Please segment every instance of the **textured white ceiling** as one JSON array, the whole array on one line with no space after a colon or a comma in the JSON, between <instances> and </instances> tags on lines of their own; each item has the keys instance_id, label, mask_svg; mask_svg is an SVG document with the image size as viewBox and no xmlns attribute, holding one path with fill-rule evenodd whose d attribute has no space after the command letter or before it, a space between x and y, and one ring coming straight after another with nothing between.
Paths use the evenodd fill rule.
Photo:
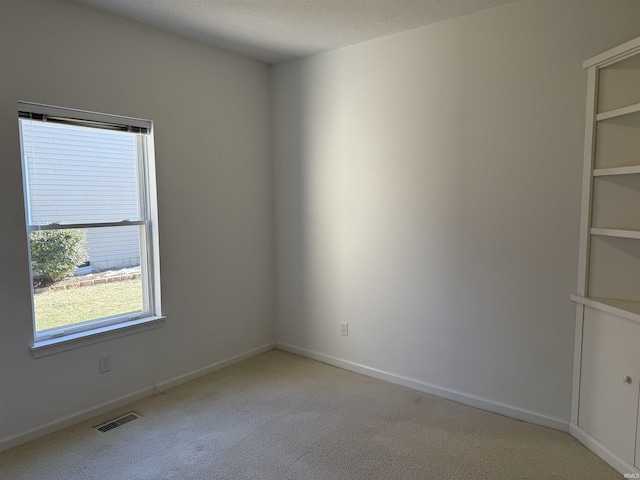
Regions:
<instances>
[{"instance_id":1,"label":"textured white ceiling","mask_svg":"<svg viewBox=\"0 0 640 480\"><path fill-rule=\"evenodd\" d=\"M238 53L270 63L304 56L360 42L502 5L517 0L75 0L83 3Z\"/></svg>"}]
</instances>

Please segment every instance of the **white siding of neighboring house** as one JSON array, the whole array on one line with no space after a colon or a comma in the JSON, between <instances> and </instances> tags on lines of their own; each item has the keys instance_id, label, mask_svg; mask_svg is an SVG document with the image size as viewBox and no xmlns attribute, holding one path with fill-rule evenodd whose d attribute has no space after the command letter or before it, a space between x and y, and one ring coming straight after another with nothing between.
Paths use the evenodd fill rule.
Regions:
<instances>
[{"instance_id":1,"label":"white siding of neighboring house","mask_svg":"<svg viewBox=\"0 0 640 480\"><path fill-rule=\"evenodd\" d=\"M43 225L54 222L67 223L111 222L127 219L133 220L138 219L136 136L131 134L24 120L21 123L24 153L27 163L27 180L30 209L30 224ZM140 260L138 226L87 229L87 245L91 264L97 269L138 265Z\"/></svg>"}]
</instances>

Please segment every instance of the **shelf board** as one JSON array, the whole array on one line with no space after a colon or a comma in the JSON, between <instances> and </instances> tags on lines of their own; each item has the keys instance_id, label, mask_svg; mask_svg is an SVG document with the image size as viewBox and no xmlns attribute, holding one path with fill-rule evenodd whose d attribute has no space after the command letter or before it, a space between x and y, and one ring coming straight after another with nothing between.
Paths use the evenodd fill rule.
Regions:
<instances>
[{"instance_id":1,"label":"shelf board","mask_svg":"<svg viewBox=\"0 0 640 480\"><path fill-rule=\"evenodd\" d=\"M591 228L590 233L593 235L605 236L621 238L640 239L640 231L630 230L611 229L603 228Z\"/></svg>"},{"instance_id":2,"label":"shelf board","mask_svg":"<svg viewBox=\"0 0 640 480\"><path fill-rule=\"evenodd\" d=\"M632 105L601 113L596 115L596 121L600 121L622 116L637 112L640 112L640 103Z\"/></svg>"},{"instance_id":3,"label":"shelf board","mask_svg":"<svg viewBox=\"0 0 640 480\"><path fill-rule=\"evenodd\" d=\"M602 67L612 64L636 54L640 52L640 36L629 41L603 52L588 59L583 62L583 68L588 68L593 66Z\"/></svg>"},{"instance_id":4,"label":"shelf board","mask_svg":"<svg viewBox=\"0 0 640 480\"><path fill-rule=\"evenodd\" d=\"M619 316L636 322L640 323L640 302L624 300L612 299L593 297L584 297L577 295L571 295L571 299L575 302L599 310Z\"/></svg>"},{"instance_id":5,"label":"shelf board","mask_svg":"<svg viewBox=\"0 0 640 480\"><path fill-rule=\"evenodd\" d=\"M609 168L595 169L593 171L593 177L604 176L625 175L636 174L640 174L640 165L636 166L630 166Z\"/></svg>"}]
</instances>

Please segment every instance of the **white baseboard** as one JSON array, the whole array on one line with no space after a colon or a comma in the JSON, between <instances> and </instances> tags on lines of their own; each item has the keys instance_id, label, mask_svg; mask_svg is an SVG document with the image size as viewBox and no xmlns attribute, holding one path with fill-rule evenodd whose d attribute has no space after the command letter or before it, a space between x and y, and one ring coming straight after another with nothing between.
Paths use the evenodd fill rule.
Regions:
<instances>
[{"instance_id":1,"label":"white baseboard","mask_svg":"<svg viewBox=\"0 0 640 480\"><path fill-rule=\"evenodd\" d=\"M640 470L621 457L577 425L570 423L570 434L578 440L602 459L622 474L631 474L640 475Z\"/></svg>"},{"instance_id":2,"label":"white baseboard","mask_svg":"<svg viewBox=\"0 0 640 480\"><path fill-rule=\"evenodd\" d=\"M569 433L569 422L567 421L492 400L461 392L433 385L420 381L337 358L286 344L276 343L276 348L282 350L361 374L386 381L457 402L494 413Z\"/></svg>"},{"instance_id":3,"label":"white baseboard","mask_svg":"<svg viewBox=\"0 0 640 480\"><path fill-rule=\"evenodd\" d=\"M155 384L155 392L163 391L195 379L204 376L231 365L260 354L275 349L275 343L270 343L248 351L221 361L185 374Z\"/></svg>"},{"instance_id":4,"label":"white baseboard","mask_svg":"<svg viewBox=\"0 0 640 480\"><path fill-rule=\"evenodd\" d=\"M275 343L270 343L262 346L177 377L157 383L156 385L144 388L131 393L57 419L16 435L0 440L0 452L4 451L61 429L66 428L81 422L157 393L187 382L247 359L275 348Z\"/></svg>"},{"instance_id":5,"label":"white baseboard","mask_svg":"<svg viewBox=\"0 0 640 480\"><path fill-rule=\"evenodd\" d=\"M51 433L76 424L133 402L154 394L153 387L148 387L117 398L54 420L33 428L24 432L4 439L0 441L0 452L4 451L19 445Z\"/></svg>"}]
</instances>

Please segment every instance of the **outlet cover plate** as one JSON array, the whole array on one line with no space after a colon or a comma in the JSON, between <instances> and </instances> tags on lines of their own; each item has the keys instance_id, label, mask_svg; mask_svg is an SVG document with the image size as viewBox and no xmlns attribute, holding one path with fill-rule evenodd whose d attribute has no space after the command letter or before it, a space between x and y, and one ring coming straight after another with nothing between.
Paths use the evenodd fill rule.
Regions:
<instances>
[{"instance_id":1,"label":"outlet cover plate","mask_svg":"<svg viewBox=\"0 0 640 480\"><path fill-rule=\"evenodd\" d=\"M105 373L110 371L111 369L111 356L109 355L99 356L99 373Z\"/></svg>"}]
</instances>

